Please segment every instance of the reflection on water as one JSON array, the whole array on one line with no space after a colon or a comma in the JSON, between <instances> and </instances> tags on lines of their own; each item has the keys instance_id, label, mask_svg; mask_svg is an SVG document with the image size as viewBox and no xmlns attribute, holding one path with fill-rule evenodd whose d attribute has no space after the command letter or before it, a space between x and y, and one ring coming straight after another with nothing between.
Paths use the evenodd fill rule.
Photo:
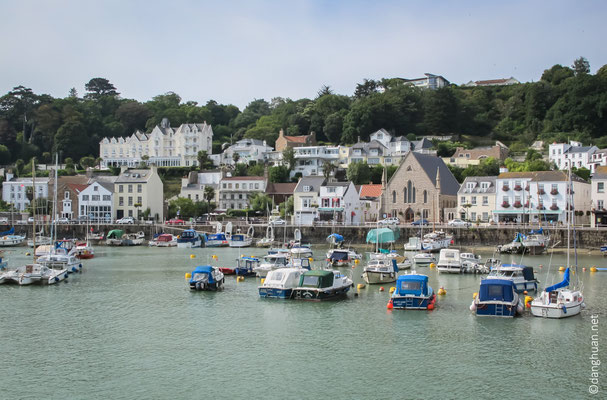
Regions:
<instances>
[{"instance_id":1,"label":"reflection on water","mask_svg":"<svg viewBox=\"0 0 607 400\"><path fill-rule=\"evenodd\" d=\"M97 258L85 262L85 272L56 287L30 287L0 286L0 385L3 398L82 398L105 399L176 398L250 398L283 399L288 397L346 399L358 398L497 397L501 391L521 397L530 393L552 393L557 381L561 397L580 398L587 389L590 313L606 316L607 301L600 291L607 282L607 273L582 272L580 267L607 264L601 257L579 256L580 274L588 308L579 316L557 322L527 316L510 320L475 318L468 309L481 277L472 275L439 275L435 269L417 268L429 276L433 288L445 287L447 295L439 299L436 311L386 311L390 291L379 292L378 285L352 291L345 301L314 303L260 299L257 294L258 279L248 278L242 283L228 275L224 291L216 293L190 292L183 276L197 265L212 263L212 254L218 255L217 266L231 265L238 255L264 255L261 249L96 248ZM556 254L549 269L550 256L526 256L522 262L534 266L542 287L560 279L558 267L566 262L564 254ZM10 255L11 262L26 261L23 248ZM362 264L351 270L355 284L361 283ZM323 260L326 249L315 248L315 258ZM505 256L504 261L521 262L520 256ZM484 259L493 254L481 253Z\"/></svg>"}]
</instances>

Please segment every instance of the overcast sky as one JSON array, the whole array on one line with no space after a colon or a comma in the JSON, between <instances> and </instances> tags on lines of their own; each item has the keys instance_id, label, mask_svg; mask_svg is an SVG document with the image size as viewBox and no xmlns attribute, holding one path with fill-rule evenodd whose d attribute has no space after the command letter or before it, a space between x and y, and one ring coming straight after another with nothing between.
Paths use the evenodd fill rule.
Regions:
<instances>
[{"instance_id":1,"label":"overcast sky","mask_svg":"<svg viewBox=\"0 0 607 400\"><path fill-rule=\"evenodd\" d=\"M352 95L356 85L366 78L400 77L417 78L427 72L440 75L457 85L473 80L514 77L522 81L537 81L544 70L555 64L570 65L579 55L588 58L593 73L607 62L607 53L604 42L607 37L607 2L603 1L394 1L291 1L173 1L0 0L2 38L0 45L0 96L19 84L56 97L65 97L72 86L84 95L84 84L94 77L106 78L115 85L123 97L146 101L156 95L174 91L185 101L196 101L203 104L210 99L242 108L255 98L313 98L322 85L329 85L336 93Z\"/></svg>"}]
</instances>

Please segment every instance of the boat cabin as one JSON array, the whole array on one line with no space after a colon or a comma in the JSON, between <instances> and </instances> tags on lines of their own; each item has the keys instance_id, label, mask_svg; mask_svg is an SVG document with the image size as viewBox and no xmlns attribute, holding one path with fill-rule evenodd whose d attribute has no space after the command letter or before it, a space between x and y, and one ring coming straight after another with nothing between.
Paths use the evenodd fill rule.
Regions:
<instances>
[{"instance_id":1,"label":"boat cabin","mask_svg":"<svg viewBox=\"0 0 607 400\"><path fill-rule=\"evenodd\" d=\"M199 266L192 272L192 276L190 280L190 284L201 281L207 282L210 284L216 283L213 276L213 266Z\"/></svg>"},{"instance_id":2,"label":"boat cabin","mask_svg":"<svg viewBox=\"0 0 607 400\"><path fill-rule=\"evenodd\" d=\"M333 250L331 254L329 259L327 261L334 263L347 262L349 261L349 252L346 250Z\"/></svg>"},{"instance_id":3,"label":"boat cabin","mask_svg":"<svg viewBox=\"0 0 607 400\"><path fill-rule=\"evenodd\" d=\"M334 275L333 271L319 270L310 270L312 271L307 271L302 274L299 281L299 287L308 288L327 288L333 286L334 279Z\"/></svg>"},{"instance_id":4,"label":"boat cabin","mask_svg":"<svg viewBox=\"0 0 607 400\"><path fill-rule=\"evenodd\" d=\"M185 229L180 236L181 239L197 239L199 235L195 230L191 229Z\"/></svg>"},{"instance_id":5,"label":"boat cabin","mask_svg":"<svg viewBox=\"0 0 607 400\"><path fill-rule=\"evenodd\" d=\"M397 280L395 292L395 296L429 296L428 276L424 275L400 275Z\"/></svg>"},{"instance_id":6,"label":"boat cabin","mask_svg":"<svg viewBox=\"0 0 607 400\"><path fill-rule=\"evenodd\" d=\"M481 279L480 289L478 294L479 302L500 302L513 303L515 296L515 289L513 281L509 279Z\"/></svg>"},{"instance_id":7,"label":"boat cabin","mask_svg":"<svg viewBox=\"0 0 607 400\"><path fill-rule=\"evenodd\" d=\"M291 288L296 287L299 283L302 272L300 268L282 268L277 270L269 271L263 284L264 287L272 287Z\"/></svg>"}]
</instances>

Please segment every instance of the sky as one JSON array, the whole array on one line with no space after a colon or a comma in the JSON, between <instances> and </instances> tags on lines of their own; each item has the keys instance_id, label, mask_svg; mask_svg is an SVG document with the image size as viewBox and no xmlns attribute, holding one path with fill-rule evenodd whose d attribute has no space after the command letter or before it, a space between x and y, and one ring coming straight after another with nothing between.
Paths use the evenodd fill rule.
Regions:
<instances>
[{"instance_id":1,"label":"sky","mask_svg":"<svg viewBox=\"0 0 607 400\"><path fill-rule=\"evenodd\" d=\"M0 96L21 84L36 92L64 98L72 86L83 96L85 83L96 76L108 79L124 97L144 102L172 90L184 100L203 104L212 99L223 104L233 104L242 109L254 99L291 98L314 98L323 85L330 86L334 93L352 95L357 84L367 79L423 77L424 73L437 74L458 85L475 80L514 77L522 82L538 81L543 71L555 64L568 65L582 55L589 60L592 73L607 63L607 52L602 42L607 38L607 2L594 0L578 2L556 0L468 1L419 1L299 0L279 1L257 0L244 1L64 0L0 0L0 13L3 17L0 45Z\"/></svg>"}]
</instances>

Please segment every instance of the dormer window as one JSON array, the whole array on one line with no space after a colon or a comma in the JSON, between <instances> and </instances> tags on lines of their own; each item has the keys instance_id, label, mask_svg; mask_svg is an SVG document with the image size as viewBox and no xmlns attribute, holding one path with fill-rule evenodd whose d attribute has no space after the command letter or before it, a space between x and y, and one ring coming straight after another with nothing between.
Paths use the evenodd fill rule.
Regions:
<instances>
[{"instance_id":1,"label":"dormer window","mask_svg":"<svg viewBox=\"0 0 607 400\"><path fill-rule=\"evenodd\" d=\"M312 187L307 185L303 187L303 191L306 192L310 192L312 189Z\"/></svg>"},{"instance_id":2,"label":"dormer window","mask_svg":"<svg viewBox=\"0 0 607 400\"><path fill-rule=\"evenodd\" d=\"M69 191L65 191L64 194L64 198L66 199L70 199L70 195Z\"/></svg>"}]
</instances>

